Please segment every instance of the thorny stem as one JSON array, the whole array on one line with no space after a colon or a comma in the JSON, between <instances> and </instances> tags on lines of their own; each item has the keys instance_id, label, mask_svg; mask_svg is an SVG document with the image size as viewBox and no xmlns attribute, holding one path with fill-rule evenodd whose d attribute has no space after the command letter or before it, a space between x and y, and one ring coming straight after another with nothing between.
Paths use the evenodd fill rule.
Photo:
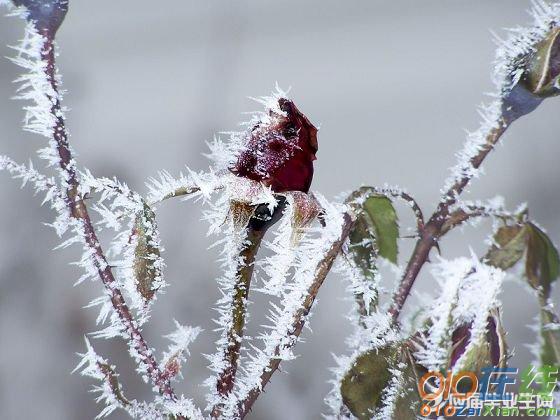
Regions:
<instances>
[{"instance_id":1,"label":"thorny stem","mask_svg":"<svg viewBox=\"0 0 560 420\"><path fill-rule=\"evenodd\" d=\"M65 178L64 181L67 185L64 199L70 212L71 217L75 218L83 230L83 239L93 256L92 260L103 283L110 297L114 309L125 328L131 342L141 361L145 366L149 376L161 395L170 400L176 400L177 398L171 386L169 379L165 377L159 368L158 364L132 315L118 286L98 239L84 201L78 194L79 182L69 143L58 92L55 57L54 38L48 31L42 31L42 35L44 40L41 51L41 58L45 65L45 74L54 93L54 97L50 99L52 103L51 112L55 120L53 131L53 136L60 159L60 166Z\"/></svg>"},{"instance_id":2,"label":"thorny stem","mask_svg":"<svg viewBox=\"0 0 560 420\"><path fill-rule=\"evenodd\" d=\"M442 227L442 235L443 235L454 228L473 218L489 216L493 216L505 220L516 221L518 222L527 216L524 212L517 214L493 209L475 205L473 206L468 206L465 208L460 208L451 212L448 218Z\"/></svg>"},{"instance_id":3,"label":"thorny stem","mask_svg":"<svg viewBox=\"0 0 560 420\"><path fill-rule=\"evenodd\" d=\"M437 246L439 240L448 230L443 229L450 216L450 209L457 202L458 198L472 179L473 175L470 172L457 180L446 193L438 205L435 211L421 232L398 288L394 294L389 312L395 324L410 293L413 285L422 267L428 260L429 254L432 247ZM486 141L477 154L470 159L470 164L474 170L478 169L509 126L511 122L502 117L498 121L497 125L490 131L486 137Z\"/></svg>"},{"instance_id":4,"label":"thorny stem","mask_svg":"<svg viewBox=\"0 0 560 420\"><path fill-rule=\"evenodd\" d=\"M255 258L265 233L267 229L255 229L249 226L246 235L246 245L240 253L240 260L237 272L237 279L233 293L232 318L232 324L227 333L227 347L225 357L225 361L226 365L219 376L217 383L217 390L220 396L226 396L232 391L235 381L246 317L246 307L254 266ZM215 407L212 413L213 418L219 417L220 411L220 407Z\"/></svg>"},{"instance_id":5,"label":"thorny stem","mask_svg":"<svg viewBox=\"0 0 560 420\"><path fill-rule=\"evenodd\" d=\"M353 218L346 212L343 217L343 223L340 236L331 246L329 250L318 264L315 270L315 274L313 282L308 290L302 306L294 313L290 330L287 335L291 339L288 345L275 347L274 354L279 357L271 359L267 367L261 372L259 385L254 388L249 392L247 397L238 403L238 410L237 417L243 419L250 411L253 405L262 392L274 373L279 367L281 360L280 356L286 349L290 349L296 344L304 326L308 315L313 305L319 291L336 258L339 254L355 222Z\"/></svg>"}]
</instances>

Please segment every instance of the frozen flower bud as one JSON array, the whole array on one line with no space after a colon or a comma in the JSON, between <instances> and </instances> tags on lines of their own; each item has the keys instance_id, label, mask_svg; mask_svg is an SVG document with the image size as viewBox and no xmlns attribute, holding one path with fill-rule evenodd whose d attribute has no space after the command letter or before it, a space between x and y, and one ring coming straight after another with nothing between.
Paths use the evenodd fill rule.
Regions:
<instances>
[{"instance_id":1,"label":"frozen flower bud","mask_svg":"<svg viewBox=\"0 0 560 420\"><path fill-rule=\"evenodd\" d=\"M261 182L268 186L275 192L297 191L308 192L313 178L313 162L318 149L317 138L317 130L289 99L281 98L277 102L277 106L268 110L268 114L251 128L247 134L246 147L239 155L236 163L230 170L238 176Z\"/></svg>"},{"instance_id":2,"label":"frozen flower bud","mask_svg":"<svg viewBox=\"0 0 560 420\"><path fill-rule=\"evenodd\" d=\"M19 7L22 6L27 9L27 15L26 17L28 21L33 21L38 31L42 32L47 31L51 37L54 35L62 23L68 10L69 4L69 0L13 0L14 4Z\"/></svg>"},{"instance_id":3,"label":"frozen flower bud","mask_svg":"<svg viewBox=\"0 0 560 420\"><path fill-rule=\"evenodd\" d=\"M290 192L288 199L292 208L292 218L291 222L292 228L292 236L291 240L294 245L299 242L306 228L317 218L322 214L323 210L320 204L312 193L307 194L298 191Z\"/></svg>"},{"instance_id":4,"label":"frozen flower bud","mask_svg":"<svg viewBox=\"0 0 560 420\"><path fill-rule=\"evenodd\" d=\"M549 33L539 42L534 46L532 52L518 58L515 68L511 75L512 80L519 79L503 97L502 111L506 121L510 122L533 111L546 98L555 96L560 94L560 27L556 26L550 29Z\"/></svg>"},{"instance_id":5,"label":"frozen flower bud","mask_svg":"<svg viewBox=\"0 0 560 420\"><path fill-rule=\"evenodd\" d=\"M472 331L473 326L472 322L463 324L454 330L452 336L452 342L453 344L449 364L449 368L455 370L468 370L476 372L480 372L482 368L489 366L504 367L507 359L507 348L505 340L505 333L502 327L500 315L498 310L492 310L487 319L486 333L479 337L477 342L473 342Z\"/></svg>"},{"instance_id":6,"label":"frozen flower bud","mask_svg":"<svg viewBox=\"0 0 560 420\"><path fill-rule=\"evenodd\" d=\"M560 94L560 27L556 27L550 31L545 39L544 39L535 46L535 50L530 56L526 58L524 73L520 82L531 92L535 95L544 98L554 96Z\"/></svg>"}]
</instances>

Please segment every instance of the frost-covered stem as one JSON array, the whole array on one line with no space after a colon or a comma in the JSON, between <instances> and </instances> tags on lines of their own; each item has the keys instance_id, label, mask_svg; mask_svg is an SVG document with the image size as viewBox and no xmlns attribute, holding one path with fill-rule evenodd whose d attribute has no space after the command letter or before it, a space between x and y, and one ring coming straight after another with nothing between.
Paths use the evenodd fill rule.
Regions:
<instances>
[{"instance_id":1,"label":"frost-covered stem","mask_svg":"<svg viewBox=\"0 0 560 420\"><path fill-rule=\"evenodd\" d=\"M245 245L239 256L239 264L237 272L236 281L233 292L232 315L232 323L227 332L227 347L225 355L225 366L218 378L217 385L217 391L222 396L226 396L232 391L238 366L242 337L243 337L246 318L247 302L254 266L255 258L263 238L266 230L262 229L255 229L249 226L247 229L247 236ZM218 417L219 412L216 408L213 413L213 417Z\"/></svg>"},{"instance_id":2,"label":"frost-covered stem","mask_svg":"<svg viewBox=\"0 0 560 420\"><path fill-rule=\"evenodd\" d=\"M464 223L473 218L482 217L494 217L506 220L519 221L523 216L523 214L516 214L485 207L483 206L468 206L464 208L457 209L450 213L448 218L442 227L441 235L443 235L452 229Z\"/></svg>"},{"instance_id":3,"label":"frost-covered stem","mask_svg":"<svg viewBox=\"0 0 560 420\"><path fill-rule=\"evenodd\" d=\"M444 226L450 216L450 209L457 201L460 195L474 176L474 171L470 170L456 180L445 194L422 231L420 235L398 288L394 294L389 312L394 322L398 319L405 302L422 267L428 260L430 250L437 245L439 239L450 229L444 230ZM490 130L486 137L485 142L478 151L469 161L470 166L475 170L479 168L487 156L493 149L496 144L507 129L510 124L504 117L500 117L495 127Z\"/></svg>"},{"instance_id":4,"label":"frost-covered stem","mask_svg":"<svg viewBox=\"0 0 560 420\"><path fill-rule=\"evenodd\" d=\"M473 177L475 170L479 169L484 160L492 150L509 126L510 122L503 117L500 117L495 127L490 131L486 137L486 141L480 148L477 154L470 159L470 165L473 169L463 176L457 179L447 192L444 194L444 198L440 203L431 218L429 222L442 223L448 218L450 207L456 203L458 198Z\"/></svg>"},{"instance_id":5,"label":"frost-covered stem","mask_svg":"<svg viewBox=\"0 0 560 420\"><path fill-rule=\"evenodd\" d=\"M313 305L319 291L336 258L340 252L354 224L353 218L347 212L343 216L343 223L340 236L331 246L328 251L318 264L315 270L314 280L308 290L302 306L293 315L293 320L291 325L291 329L288 334L291 338L290 343L282 347L276 347L274 353L277 357L270 360L266 368L261 372L259 385L248 392L248 396L238 403L238 412L236 417L243 418L249 413L253 405L262 392L274 373L279 367L281 360L280 355L287 349L291 348L297 343L297 339L301 333L305 324L308 315Z\"/></svg>"},{"instance_id":6,"label":"frost-covered stem","mask_svg":"<svg viewBox=\"0 0 560 420\"><path fill-rule=\"evenodd\" d=\"M163 375L153 354L141 333L127 305L115 279L96 234L87 209L83 200L78 194L79 182L69 143L57 87L54 39L47 30L42 33L44 41L41 50L41 58L44 64L45 75L50 83L54 96L49 98L52 104L50 113L54 116L53 136L60 159L59 163L64 179L65 189L65 201L73 218L75 218L82 231L84 243L90 250L93 263L111 299L112 306L119 317L128 335L134 349L145 366L149 376L161 395L171 400L177 400L168 378Z\"/></svg>"}]
</instances>

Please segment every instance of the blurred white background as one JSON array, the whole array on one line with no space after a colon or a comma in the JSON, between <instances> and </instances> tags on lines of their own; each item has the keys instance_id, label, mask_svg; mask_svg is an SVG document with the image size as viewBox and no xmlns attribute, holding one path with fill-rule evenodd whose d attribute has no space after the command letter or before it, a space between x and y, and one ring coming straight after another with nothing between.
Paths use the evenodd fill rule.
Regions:
<instances>
[{"instance_id":1,"label":"blurred white background","mask_svg":"<svg viewBox=\"0 0 560 420\"><path fill-rule=\"evenodd\" d=\"M413 1L229 1L173 1L162 3L145 0L72 0L68 17L59 34L60 64L64 77L71 140L79 155L79 163L101 176L116 176L143 192L145 180L165 168L176 174L186 164L197 171L206 168L205 143L217 132L235 129L246 113L260 106L246 98L268 94L277 82L290 91L297 105L320 128L318 157L313 188L331 198L362 184L399 184L414 195L429 215L467 130L478 127L477 107L492 88L490 74L495 46L490 31L528 23L529 0ZM79 359L74 354L84 350L83 333L94 330L95 311L80 309L101 291L99 283L71 287L81 273L67 262L77 260L80 250L50 251L59 243L53 232L42 224L52 220L52 215L29 190L19 191L19 184L0 173L0 419L92 419L100 410L88 392L92 380L69 374ZM205 389L199 385L209 375L202 354L213 351L213 306L218 294L215 279L219 273L215 262L216 250L206 250L215 238L208 238L196 203L170 202L161 207L159 222L166 250L168 290L159 300L145 335L160 349L164 349L161 334L171 331L173 317L183 323L202 326L205 331L194 346L179 391L190 394L203 407ZM531 215L560 243L559 136L558 99L545 102L536 112L513 125L502 144L485 163L486 175L473 183L468 197L484 199L503 194L510 208L528 201ZM344 282L335 275L328 277L312 320L312 331L306 330L297 361L285 364L255 406L251 419L318 419L326 409L323 399L330 388L332 353L343 354L349 326L345 317L351 305L345 299ZM46 140L20 131L23 104L11 101L18 69L6 60L0 60L0 152L25 162ZM523 343L533 343L536 335L528 328L537 307L523 288L510 281L503 292L506 328L516 355L511 364L523 368L532 358ZM141 398L150 392L134 375L123 344L118 341L96 343L98 350L119 366L128 394ZM469 245L480 254L490 226L486 223L451 234L441 246L445 258L469 254ZM0 17L0 56L13 56L10 48L22 35L22 21ZM434 290L428 266L418 280L419 289ZM259 325L264 299L256 295L252 326ZM412 221L405 208L399 207L404 233ZM400 262L405 263L412 241L402 240ZM118 411L111 418L125 418Z\"/></svg>"}]
</instances>

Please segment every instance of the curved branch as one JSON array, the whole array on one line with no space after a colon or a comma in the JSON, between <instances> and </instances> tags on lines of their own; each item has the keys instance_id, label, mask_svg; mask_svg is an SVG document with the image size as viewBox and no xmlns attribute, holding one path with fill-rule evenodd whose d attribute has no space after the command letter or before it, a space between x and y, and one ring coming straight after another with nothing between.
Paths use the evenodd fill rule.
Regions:
<instances>
[{"instance_id":1,"label":"curved branch","mask_svg":"<svg viewBox=\"0 0 560 420\"><path fill-rule=\"evenodd\" d=\"M505 220L519 221L521 218L525 217L526 213L520 213L516 214L504 210L500 210L480 205L468 205L461 208L459 208L451 212L441 229L441 236L442 236L454 228L461 225L471 219L479 217L496 217Z\"/></svg>"},{"instance_id":2,"label":"curved branch","mask_svg":"<svg viewBox=\"0 0 560 420\"><path fill-rule=\"evenodd\" d=\"M419 233L423 230L425 224L422 210L414 198L406 192L398 188L386 187L382 187L362 186L355 193L350 196L347 202L350 202L359 199L366 199L370 195L376 194L399 199L405 202L412 210L416 219L417 229Z\"/></svg>"}]
</instances>

